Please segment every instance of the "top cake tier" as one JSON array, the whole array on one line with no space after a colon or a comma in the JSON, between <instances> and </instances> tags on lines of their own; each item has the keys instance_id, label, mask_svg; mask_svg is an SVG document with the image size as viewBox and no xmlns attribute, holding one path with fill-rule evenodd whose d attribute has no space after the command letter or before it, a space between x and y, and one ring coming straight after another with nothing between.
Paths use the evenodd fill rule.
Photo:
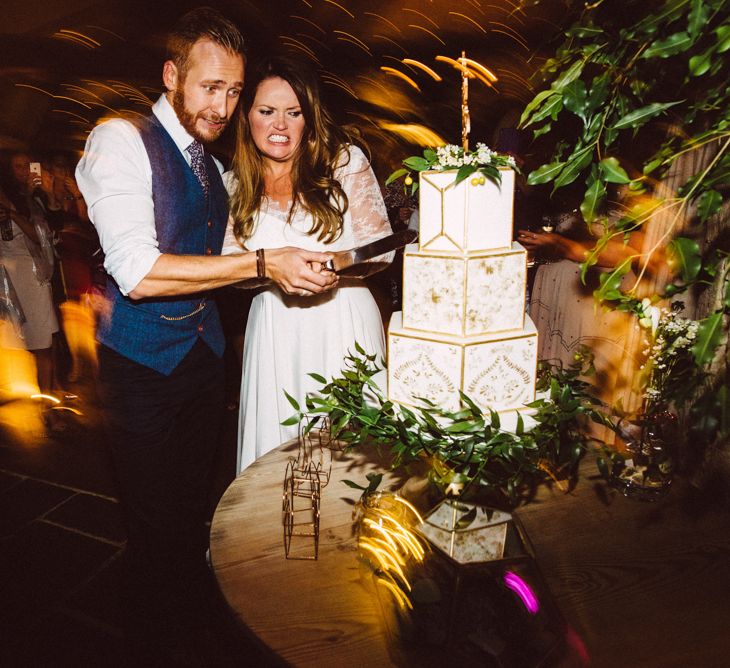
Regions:
<instances>
[{"instance_id":1,"label":"top cake tier","mask_svg":"<svg viewBox=\"0 0 730 668\"><path fill-rule=\"evenodd\" d=\"M477 172L455 186L457 170L419 172L420 212L419 249L431 252L468 253L511 248L513 229L513 200L515 172L508 168L500 168L501 184L497 185Z\"/></svg>"}]
</instances>

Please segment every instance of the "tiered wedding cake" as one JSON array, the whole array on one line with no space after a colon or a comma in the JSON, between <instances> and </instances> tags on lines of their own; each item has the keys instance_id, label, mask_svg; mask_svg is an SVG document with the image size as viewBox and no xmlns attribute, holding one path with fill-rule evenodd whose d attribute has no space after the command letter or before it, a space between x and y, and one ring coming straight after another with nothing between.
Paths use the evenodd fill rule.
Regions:
<instances>
[{"instance_id":1,"label":"tiered wedding cake","mask_svg":"<svg viewBox=\"0 0 730 668\"><path fill-rule=\"evenodd\" d=\"M420 244L406 247L404 257L403 311L392 314L388 335L388 399L403 405L417 406L421 396L452 412L460 408L460 390L484 410L506 411L520 408L534 400L537 358L537 334L534 324L525 314L525 300L527 265L526 250L512 239L514 171L500 167L501 185L477 174L454 186L456 170L420 172Z\"/></svg>"}]
</instances>

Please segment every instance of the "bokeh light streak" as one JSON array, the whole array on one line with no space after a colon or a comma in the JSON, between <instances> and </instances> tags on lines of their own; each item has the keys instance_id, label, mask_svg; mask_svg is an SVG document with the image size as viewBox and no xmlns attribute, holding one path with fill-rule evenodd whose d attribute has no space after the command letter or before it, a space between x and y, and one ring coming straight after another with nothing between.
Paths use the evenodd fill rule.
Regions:
<instances>
[{"instance_id":1,"label":"bokeh light streak","mask_svg":"<svg viewBox=\"0 0 730 668\"><path fill-rule=\"evenodd\" d=\"M494 83L498 81L497 76L490 70L486 67L480 63L474 60L469 58L463 57L461 60L462 63L471 68L477 72L481 73L489 80Z\"/></svg>"},{"instance_id":2,"label":"bokeh light streak","mask_svg":"<svg viewBox=\"0 0 730 668\"><path fill-rule=\"evenodd\" d=\"M286 46L293 49L297 49L301 51L310 59L314 60L317 64L321 66L321 61L314 55L310 49L296 40L292 43L287 42L283 37L282 40Z\"/></svg>"},{"instance_id":3,"label":"bokeh light streak","mask_svg":"<svg viewBox=\"0 0 730 668\"><path fill-rule=\"evenodd\" d=\"M451 65L461 73L465 75L469 78L475 78L476 74L471 70L460 62L452 58L445 56L440 55L435 57L435 60L447 63Z\"/></svg>"},{"instance_id":4,"label":"bokeh light streak","mask_svg":"<svg viewBox=\"0 0 730 668\"><path fill-rule=\"evenodd\" d=\"M367 15L375 17L381 20L398 32L402 34L402 30L396 24L384 17L376 13L370 12L364 12L364 15Z\"/></svg>"},{"instance_id":5,"label":"bokeh light streak","mask_svg":"<svg viewBox=\"0 0 730 668\"><path fill-rule=\"evenodd\" d=\"M381 121L379 124L382 129L397 135L409 142L423 147L444 146L447 142L434 131L422 125L413 123L407 124L398 124L385 121Z\"/></svg>"},{"instance_id":6,"label":"bokeh light streak","mask_svg":"<svg viewBox=\"0 0 730 668\"><path fill-rule=\"evenodd\" d=\"M358 96L349 85L334 77L328 77L322 74L322 81L329 84L334 85L340 88L349 95L353 97L354 99L359 100Z\"/></svg>"},{"instance_id":7,"label":"bokeh light streak","mask_svg":"<svg viewBox=\"0 0 730 668\"><path fill-rule=\"evenodd\" d=\"M486 29L482 27L479 23L470 17L466 15L462 14L458 12L454 12L450 11L449 14L458 17L465 19L475 26L485 34L487 33Z\"/></svg>"},{"instance_id":8,"label":"bokeh light streak","mask_svg":"<svg viewBox=\"0 0 730 668\"><path fill-rule=\"evenodd\" d=\"M52 112L57 113L61 113L66 114L75 118L78 119L85 124L89 124L90 121L79 115L69 111L61 109L51 109Z\"/></svg>"},{"instance_id":9,"label":"bokeh light streak","mask_svg":"<svg viewBox=\"0 0 730 668\"><path fill-rule=\"evenodd\" d=\"M77 37L61 33L55 33L52 37L56 39L68 41L82 46L85 48L92 50L95 48L94 46Z\"/></svg>"},{"instance_id":10,"label":"bokeh light streak","mask_svg":"<svg viewBox=\"0 0 730 668\"><path fill-rule=\"evenodd\" d=\"M125 96L120 92L107 84L94 80L85 79L81 82L96 86L107 90L123 98Z\"/></svg>"},{"instance_id":11,"label":"bokeh light streak","mask_svg":"<svg viewBox=\"0 0 730 668\"><path fill-rule=\"evenodd\" d=\"M446 46L446 42L445 42L437 35L430 30L422 26L415 24L408 24L408 27L418 29L423 31L434 37L436 39L444 46Z\"/></svg>"},{"instance_id":12,"label":"bokeh light streak","mask_svg":"<svg viewBox=\"0 0 730 668\"><path fill-rule=\"evenodd\" d=\"M80 32L67 29L60 29L59 33L66 35L70 35L75 36L87 42L94 47L100 47L101 43L85 34Z\"/></svg>"},{"instance_id":13,"label":"bokeh light streak","mask_svg":"<svg viewBox=\"0 0 730 668\"><path fill-rule=\"evenodd\" d=\"M74 84L61 84L63 88L69 90L78 92L83 93L100 101L104 100L98 95L89 90Z\"/></svg>"},{"instance_id":14,"label":"bokeh light streak","mask_svg":"<svg viewBox=\"0 0 730 668\"><path fill-rule=\"evenodd\" d=\"M387 41L391 43L401 50L404 54L408 54L408 51L404 47L394 40L386 36L378 34L373 34L373 38L382 39Z\"/></svg>"},{"instance_id":15,"label":"bokeh light streak","mask_svg":"<svg viewBox=\"0 0 730 668\"><path fill-rule=\"evenodd\" d=\"M378 584L387 588L393 595L401 609L414 609L408 597L400 590L398 586L379 576L376 580Z\"/></svg>"},{"instance_id":16,"label":"bokeh light streak","mask_svg":"<svg viewBox=\"0 0 730 668\"><path fill-rule=\"evenodd\" d=\"M402 11L407 12L411 12L416 14L422 17L428 21L438 30L440 30L440 26L436 22L426 15L421 12L414 9L408 8L403 8Z\"/></svg>"},{"instance_id":17,"label":"bokeh light streak","mask_svg":"<svg viewBox=\"0 0 730 668\"><path fill-rule=\"evenodd\" d=\"M420 89L416 82L405 74L394 68L387 66L381 66L380 69L388 74L399 77L420 92Z\"/></svg>"},{"instance_id":18,"label":"bokeh light streak","mask_svg":"<svg viewBox=\"0 0 730 668\"><path fill-rule=\"evenodd\" d=\"M439 75L432 69L419 61L410 58L406 58L401 61L405 64L412 65L419 68L430 76L436 81L438 82L442 81L442 77Z\"/></svg>"},{"instance_id":19,"label":"bokeh light streak","mask_svg":"<svg viewBox=\"0 0 730 668\"><path fill-rule=\"evenodd\" d=\"M349 33L343 31L337 30L332 31L341 34L336 38L339 40L351 43L364 51L367 55L372 57L372 53L367 45L363 42Z\"/></svg>"},{"instance_id":20,"label":"bokeh light streak","mask_svg":"<svg viewBox=\"0 0 730 668\"><path fill-rule=\"evenodd\" d=\"M293 37L286 35L280 35L279 37L281 41L286 43L291 46L295 45L306 52L311 58L318 61L315 52L307 45ZM292 44L288 44L289 41Z\"/></svg>"},{"instance_id":21,"label":"bokeh light streak","mask_svg":"<svg viewBox=\"0 0 730 668\"><path fill-rule=\"evenodd\" d=\"M353 14L343 6L335 1L336 0L323 0L337 7L341 10L347 14L353 19L355 19L355 18L354 14Z\"/></svg>"},{"instance_id":22,"label":"bokeh light streak","mask_svg":"<svg viewBox=\"0 0 730 668\"><path fill-rule=\"evenodd\" d=\"M504 34L512 39L523 48L529 52L530 49L521 34L516 31L509 26L500 22L490 21L490 26L496 25L504 28L507 30L503 30L492 28L490 28L491 32Z\"/></svg>"},{"instance_id":23,"label":"bokeh light streak","mask_svg":"<svg viewBox=\"0 0 730 668\"><path fill-rule=\"evenodd\" d=\"M326 31L317 24L308 18L297 15L291 15L290 17L292 18L301 20L307 22L319 31L324 35L326 35Z\"/></svg>"},{"instance_id":24,"label":"bokeh light streak","mask_svg":"<svg viewBox=\"0 0 730 668\"><path fill-rule=\"evenodd\" d=\"M528 612L533 615L539 611L539 601L530 587L520 576L513 572L508 571L503 575L503 580L506 586L517 594L523 603Z\"/></svg>"}]
</instances>

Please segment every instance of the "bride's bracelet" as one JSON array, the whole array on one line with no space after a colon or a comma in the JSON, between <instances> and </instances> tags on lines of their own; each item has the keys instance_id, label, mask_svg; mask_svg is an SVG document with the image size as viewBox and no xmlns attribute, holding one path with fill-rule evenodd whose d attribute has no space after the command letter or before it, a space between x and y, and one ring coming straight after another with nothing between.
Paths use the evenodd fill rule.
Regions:
<instances>
[{"instance_id":1,"label":"bride's bracelet","mask_svg":"<svg viewBox=\"0 0 730 668\"><path fill-rule=\"evenodd\" d=\"M264 249L258 249L256 252L256 256L257 278L265 278L266 274L265 269L265 260Z\"/></svg>"}]
</instances>

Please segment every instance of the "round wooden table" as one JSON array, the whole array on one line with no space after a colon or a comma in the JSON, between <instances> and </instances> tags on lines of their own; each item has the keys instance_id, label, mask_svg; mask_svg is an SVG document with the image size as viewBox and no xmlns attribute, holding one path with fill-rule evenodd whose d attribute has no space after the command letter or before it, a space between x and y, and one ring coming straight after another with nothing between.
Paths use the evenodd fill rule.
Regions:
<instances>
[{"instance_id":1,"label":"round wooden table","mask_svg":"<svg viewBox=\"0 0 730 668\"><path fill-rule=\"evenodd\" d=\"M274 654L293 666L393 666L388 649L387 636L368 570L358 562L352 527L352 510L361 493L343 484L342 479L350 479L360 484L367 484L365 476L369 471L388 472L388 465L372 449L363 448L349 454L334 451L330 483L322 490L319 551L318 561L285 559L282 519L282 489L288 459L297 453L297 441L290 441L258 460L233 481L219 502L212 523L210 547L213 568L221 590L233 612ZM380 488L390 489L401 485L389 472Z\"/></svg>"}]
</instances>

